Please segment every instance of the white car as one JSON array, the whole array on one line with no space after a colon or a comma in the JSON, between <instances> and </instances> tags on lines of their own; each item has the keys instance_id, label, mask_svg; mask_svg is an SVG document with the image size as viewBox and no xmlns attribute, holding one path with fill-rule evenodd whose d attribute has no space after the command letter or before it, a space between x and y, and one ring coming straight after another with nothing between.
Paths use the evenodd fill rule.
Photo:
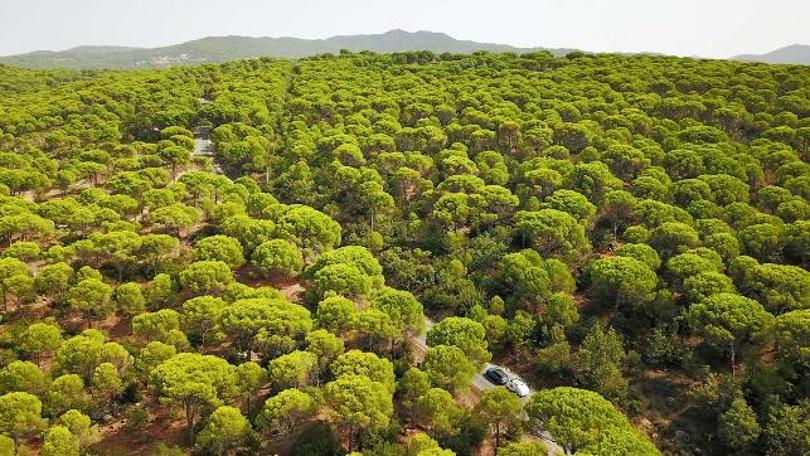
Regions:
<instances>
[{"instance_id":1,"label":"white car","mask_svg":"<svg viewBox=\"0 0 810 456\"><path fill-rule=\"evenodd\" d=\"M522 398L527 396L530 394L530 390L528 386L525 382L518 378L514 378L506 384L507 389L511 391L517 395Z\"/></svg>"}]
</instances>

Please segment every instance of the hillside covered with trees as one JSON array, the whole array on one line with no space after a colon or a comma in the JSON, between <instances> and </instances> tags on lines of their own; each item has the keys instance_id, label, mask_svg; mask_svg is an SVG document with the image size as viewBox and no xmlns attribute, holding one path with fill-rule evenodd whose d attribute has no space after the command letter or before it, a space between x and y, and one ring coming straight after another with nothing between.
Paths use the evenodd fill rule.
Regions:
<instances>
[{"instance_id":1,"label":"hillside covered with trees","mask_svg":"<svg viewBox=\"0 0 810 456\"><path fill-rule=\"evenodd\" d=\"M560 451L581 456L723 454L800 456L810 451L810 67L645 56L521 54L343 53L296 60L263 59L148 71L43 71L0 66L0 455L245 454L389 456L538 455ZM481 390L470 383L490 361L507 367L525 377L536 393L522 400L503 387ZM209 126L214 155L202 149L208 130Z\"/></svg>"},{"instance_id":2,"label":"hillside covered with trees","mask_svg":"<svg viewBox=\"0 0 810 456\"><path fill-rule=\"evenodd\" d=\"M81 46L62 51L37 51L18 55L0 56L0 64L41 69L131 69L164 68L170 66L220 63L241 59L268 57L292 59L304 58L326 53L337 53L341 50L378 52L385 53L427 50L436 53L470 54L477 51L526 53L546 50L560 57L575 49L521 48L503 44L487 43L456 39L446 34L426 31L410 32L398 29L376 34L349 35L335 36L323 39L310 39L287 37L211 36L168 46L152 48L141 48L110 46Z\"/></svg>"}]
</instances>

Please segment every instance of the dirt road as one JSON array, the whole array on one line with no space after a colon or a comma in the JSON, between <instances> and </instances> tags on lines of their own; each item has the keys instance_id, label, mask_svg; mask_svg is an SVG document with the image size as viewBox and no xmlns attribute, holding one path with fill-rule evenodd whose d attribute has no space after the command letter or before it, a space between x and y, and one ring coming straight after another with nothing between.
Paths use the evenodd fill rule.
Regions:
<instances>
[{"instance_id":1,"label":"dirt road","mask_svg":"<svg viewBox=\"0 0 810 456\"><path fill-rule=\"evenodd\" d=\"M507 367L489 363L487 363L482 370L473 377L471 384L474 389L480 392L486 390L494 388L496 386L484 377L484 372L488 369L493 367L500 368L512 378L516 377L521 378ZM425 318L425 329L423 333L412 337L411 339L417 352L425 353L428 348L426 337L427 333L435 324L431 319ZM544 431L536 435L543 440L547 447L549 456L564 455L565 453L564 449L555 442L551 435L548 432ZM535 394L535 390L530 387L530 394L520 400L524 404L529 401L532 395Z\"/></svg>"}]
</instances>

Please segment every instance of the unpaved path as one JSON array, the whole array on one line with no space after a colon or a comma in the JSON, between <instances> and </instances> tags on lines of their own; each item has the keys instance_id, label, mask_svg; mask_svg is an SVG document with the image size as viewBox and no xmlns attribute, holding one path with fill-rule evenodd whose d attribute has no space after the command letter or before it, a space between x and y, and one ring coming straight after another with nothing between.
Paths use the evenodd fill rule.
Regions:
<instances>
[{"instance_id":1,"label":"unpaved path","mask_svg":"<svg viewBox=\"0 0 810 456\"><path fill-rule=\"evenodd\" d=\"M505 366L487 363L482 370L473 377L471 384L472 388L479 393L485 390L491 389L496 386L484 377L484 372L488 369L493 367L500 368L512 378L521 378L515 373ZM425 330L420 334L410 336L418 359L422 359L428 348L426 337L427 333L435 324L432 320L426 317L425 320ZM547 446L549 456L562 455L566 454L563 448L556 443L550 433L543 431L537 435ZM531 387L530 392L528 396L521 398L521 402L525 404L536 391Z\"/></svg>"}]
</instances>

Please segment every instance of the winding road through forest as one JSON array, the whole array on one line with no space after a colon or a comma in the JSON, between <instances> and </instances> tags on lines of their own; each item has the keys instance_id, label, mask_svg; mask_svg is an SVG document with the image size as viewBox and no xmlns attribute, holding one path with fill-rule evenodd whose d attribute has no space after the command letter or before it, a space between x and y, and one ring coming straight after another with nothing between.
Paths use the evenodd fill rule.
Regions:
<instances>
[{"instance_id":1,"label":"winding road through forest","mask_svg":"<svg viewBox=\"0 0 810 456\"><path fill-rule=\"evenodd\" d=\"M486 363L483 369L474 376L471 382L472 387L479 392L497 387L483 376L484 372L488 369L494 367L499 368L508 374L512 378L520 376L504 366L490 363ZM429 347L426 340L427 334L435 324L430 318L425 318L425 330L420 334L412 336L411 340L419 352L425 353ZM555 442L551 434L546 431L533 434L543 440L547 447L549 456L562 455L566 454L563 448ZM527 403L531 397L536 391L530 387L530 392L528 396L520 399L523 404Z\"/></svg>"},{"instance_id":2,"label":"winding road through forest","mask_svg":"<svg viewBox=\"0 0 810 456\"><path fill-rule=\"evenodd\" d=\"M199 126L195 128L194 135L195 147L192 153L193 156L207 157L211 158L214 173L218 174L222 174L222 170L216 159L213 142L210 138L210 135L212 128L208 126Z\"/></svg>"},{"instance_id":3,"label":"winding road through forest","mask_svg":"<svg viewBox=\"0 0 810 456\"><path fill-rule=\"evenodd\" d=\"M210 135L213 127L209 126L201 125L194 128L194 135L195 147L191 155L211 158L214 171L217 174L222 174L222 170L216 159L215 150L213 142L210 138ZM211 101L205 98L199 98L198 101L203 105L209 104Z\"/></svg>"}]
</instances>

